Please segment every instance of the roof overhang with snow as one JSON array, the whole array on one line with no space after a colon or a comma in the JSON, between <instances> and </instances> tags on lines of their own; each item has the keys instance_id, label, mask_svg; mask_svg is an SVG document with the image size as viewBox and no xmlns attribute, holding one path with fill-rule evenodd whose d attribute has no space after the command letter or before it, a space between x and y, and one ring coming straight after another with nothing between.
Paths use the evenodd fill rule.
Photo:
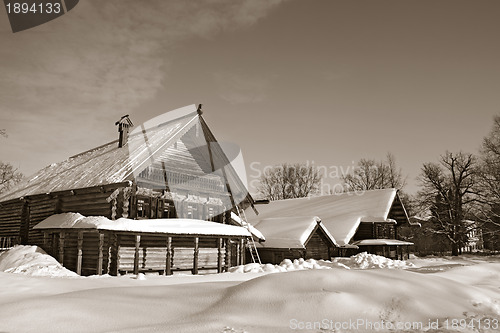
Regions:
<instances>
[{"instance_id":1,"label":"roof overhang with snow","mask_svg":"<svg viewBox=\"0 0 500 333\"><path fill-rule=\"evenodd\" d=\"M414 243L403 241L392 239L363 239L365 240L361 240L353 242L352 245L358 246L409 246L414 245Z\"/></svg>"},{"instance_id":2,"label":"roof overhang with snow","mask_svg":"<svg viewBox=\"0 0 500 333\"><path fill-rule=\"evenodd\" d=\"M258 243L257 246L263 248L272 248L305 249L308 242L314 232L318 229L322 231L333 247L338 245L335 239L325 227L317 216L294 216L296 217L272 218L263 219L255 226L266 238L265 242Z\"/></svg>"},{"instance_id":3,"label":"roof overhang with snow","mask_svg":"<svg viewBox=\"0 0 500 333\"><path fill-rule=\"evenodd\" d=\"M252 236L256 238L260 241L265 241L266 239L264 235L257 229L249 223L240 218L236 213L232 212L231 213L231 218L234 223L241 227L243 227L249 231L252 235Z\"/></svg>"},{"instance_id":4,"label":"roof overhang with snow","mask_svg":"<svg viewBox=\"0 0 500 333\"><path fill-rule=\"evenodd\" d=\"M35 226L34 229L42 230L55 229L75 229L112 231L121 232L162 234L186 236L206 236L239 237L250 237L251 235L245 228L241 227L206 221L193 219L153 219L137 220L122 218L115 220L111 220L105 217L99 216L92 216L86 217L78 213L63 213L53 215L47 218Z\"/></svg>"}]
</instances>

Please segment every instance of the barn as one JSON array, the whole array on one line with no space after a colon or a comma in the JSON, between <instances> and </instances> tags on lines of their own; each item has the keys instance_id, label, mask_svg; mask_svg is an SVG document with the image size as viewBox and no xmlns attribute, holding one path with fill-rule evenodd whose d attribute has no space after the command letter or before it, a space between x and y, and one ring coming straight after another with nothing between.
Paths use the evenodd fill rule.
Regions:
<instances>
[{"instance_id":1,"label":"barn","mask_svg":"<svg viewBox=\"0 0 500 333\"><path fill-rule=\"evenodd\" d=\"M407 214L396 189L382 189L357 192L340 193L331 195L266 202L257 206L260 215L254 215L249 209L248 221L263 233L267 241L259 248L259 252L266 256L275 258L275 263L281 257L281 253L292 250L291 245L283 243L271 249L267 245L269 238L264 229L272 230L272 237L276 238L285 237L289 227L293 229L295 225L307 225L313 216L320 220L322 228L325 232L321 235L315 236L316 244L335 245L334 249L329 249L328 256L340 256L351 255L363 251L392 258L406 259L409 254L409 248L413 243L399 239L398 231L401 226L410 223ZM313 250L307 251L307 247L304 243L306 258L324 258L327 254L323 249L319 257ZM328 244L327 234L332 235Z\"/></svg>"},{"instance_id":2,"label":"barn","mask_svg":"<svg viewBox=\"0 0 500 333\"><path fill-rule=\"evenodd\" d=\"M202 116L201 106L191 105L154 118L132 130L133 125L127 115L118 121L118 139L114 141L73 156L62 162L51 164L0 196L0 238L16 243L37 245L64 261L69 260L76 271L80 250L82 255L81 274L119 273L120 266L107 268L105 262L115 266L120 262L111 260L112 255L129 256L132 250L136 264L131 270L149 270L147 263L137 264L139 253L145 249L161 248L162 264L150 268L167 271L167 253L170 245L171 263L169 273L176 269L189 269L186 265L174 265L176 254L187 251L195 257L200 248L211 248L210 268L219 269L243 262L242 256L248 232L244 227L236 226L229 232L227 228L212 228L213 232L209 234L199 233L200 226L187 221L208 222L226 225L234 223L230 213L239 211L237 207L253 207L254 202L225 151L218 142ZM53 220L36 227L53 214L77 213L86 219L67 227L58 224ZM177 219L184 224L186 231L177 233L166 227L160 228L161 223L168 219ZM110 221L91 228L80 228L81 224L96 216ZM110 230L110 225L124 225L117 222L120 218L127 219L127 225L137 224L130 229ZM139 221L154 220L158 231L152 229L142 230ZM195 260L191 260L190 271L197 272ZM143 227L152 222L143 222Z\"/></svg>"}]
</instances>

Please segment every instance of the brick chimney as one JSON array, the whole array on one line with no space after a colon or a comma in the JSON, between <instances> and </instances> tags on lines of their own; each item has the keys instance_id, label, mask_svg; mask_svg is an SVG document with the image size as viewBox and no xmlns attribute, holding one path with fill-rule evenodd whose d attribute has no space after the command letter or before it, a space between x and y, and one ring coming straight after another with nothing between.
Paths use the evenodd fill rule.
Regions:
<instances>
[{"instance_id":1,"label":"brick chimney","mask_svg":"<svg viewBox=\"0 0 500 333\"><path fill-rule=\"evenodd\" d=\"M129 128L134 126L130 119L129 120L129 115L123 115L120 120L115 123L115 125L118 125L119 136L119 140L118 147L120 148L124 146L127 143L129 131Z\"/></svg>"}]
</instances>

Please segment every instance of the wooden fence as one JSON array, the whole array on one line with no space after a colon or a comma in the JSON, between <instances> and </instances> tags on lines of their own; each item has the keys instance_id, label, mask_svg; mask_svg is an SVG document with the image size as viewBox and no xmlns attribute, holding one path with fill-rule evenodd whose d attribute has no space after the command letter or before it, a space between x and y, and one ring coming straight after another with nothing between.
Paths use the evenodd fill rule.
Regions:
<instances>
[{"instance_id":1,"label":"wooden fence","mask_svg":"<svg viewBox=\"0 0 500 333\"><path fill-rule=\"evenodd\" d=\"M15 236L7 237L0 237L0 252L4 251L9 249L15 245L19 244L19 237Z\"/></svg>"}]
</instances>

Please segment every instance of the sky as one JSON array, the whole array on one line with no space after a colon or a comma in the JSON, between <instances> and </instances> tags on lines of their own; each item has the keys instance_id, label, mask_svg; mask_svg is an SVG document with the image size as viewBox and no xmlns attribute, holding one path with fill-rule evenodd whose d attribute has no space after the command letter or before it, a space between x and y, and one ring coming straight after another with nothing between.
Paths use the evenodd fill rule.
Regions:
<instances>
[{"instance_id":1,"label":"sky","mask_svg":"<svg viewBox=\"0 0 500 333\"><path fill-rule=\"evenodd\" d=\"M12 33L5 9L0 9L0 128L7 130L8 138L0 138L0 161L11 163L27 176L50 164L116 139L118 134L115 122L127 113L136 125L172 109L202 102L205 119L219 141L234 142L241 147L247 168L247 177L252 188L264 167L285 162L300 162L322 167L326 171L323 193L341 170L347 171L362 158L383 159L390 151L408 179L407 191L411 193L418 189L417 177L424 162L435 162L447 151L477 152L493 124L493 117L500 112L500 2L480 0L405 1L265 0L237 1L232 0L180 1L82 0L72 11L50 22L22 32Z\"/></svg>"}]
</instances>

